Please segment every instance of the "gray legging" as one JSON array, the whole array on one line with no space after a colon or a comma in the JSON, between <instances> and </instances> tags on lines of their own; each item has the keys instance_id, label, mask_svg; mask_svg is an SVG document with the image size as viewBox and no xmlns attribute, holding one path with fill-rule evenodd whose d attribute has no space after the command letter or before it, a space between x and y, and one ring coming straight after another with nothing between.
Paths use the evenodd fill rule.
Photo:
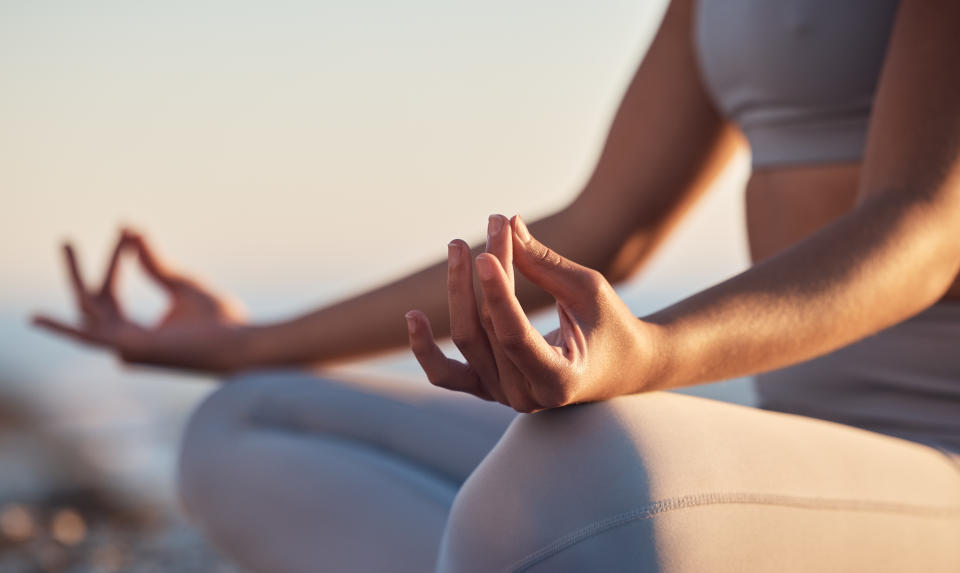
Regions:
<instances>
[{"instance_id":1,"label":"gray legging","mask_svg":"<svg viewBox=\"0 0 960 573\"><path fill-rule=\"evenodd\" d=\"M960 571L960 468L952 457L928 446L835 423L669 393L650 393L520 417L501 406L423 385L369 382L337 382L297 372L262 372L231 379L196 411L186 433L179 470L183 505L217 545L250 570L260 572L462 572L779 571Z\"/></svg>"}]
</instances>

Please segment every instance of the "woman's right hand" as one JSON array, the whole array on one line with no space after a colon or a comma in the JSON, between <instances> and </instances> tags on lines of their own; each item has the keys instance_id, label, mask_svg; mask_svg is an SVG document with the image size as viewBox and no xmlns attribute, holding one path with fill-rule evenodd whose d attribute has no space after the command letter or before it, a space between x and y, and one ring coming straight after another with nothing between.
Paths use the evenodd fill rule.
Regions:
<instances>
[{"instance_id":1,"label":"woman's right hand","mask_svg":"<svg viewBox=\"0 0 960 573\"><path fill-rule=\"evenodd\" d=\"M143 237L137 233L124 230L118 241L99 289L91 289L83 279L74 249L69 243L64 246L66 264L81 317L80 324L75 326L43 315L34 316L35 325L74 340L113 351L124 362L212 372L228 372L242 367L246 335L245 314L241 306L227 297L216 293L196 280L174 270L159 258ZM152 326L138 324L128 318L116 293L117 269L121 258L125 251L135 251L142 270L165 291L170 305L161 320Z\"/></svg>"}]
</instances>

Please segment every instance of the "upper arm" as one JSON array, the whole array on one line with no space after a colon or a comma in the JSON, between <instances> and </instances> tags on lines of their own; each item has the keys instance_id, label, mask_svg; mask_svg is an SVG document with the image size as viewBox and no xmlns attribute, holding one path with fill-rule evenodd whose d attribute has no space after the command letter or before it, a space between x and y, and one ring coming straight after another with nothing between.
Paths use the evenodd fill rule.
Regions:
<instances>
[{"instance_id":1,"label":"upper arm","mask_svg":"<svg viewBox=\"0 0 960 573\"><path fill-rule=\"evenodd\" d=\"M905 199L937 204L950 220L960 222L960 3L955 0L902 0L876 94L861 178L861 200L892 194Z\"/></svg>"},{"instance_id":2,"label":"upper arm","mask_svg":"<svg viewBox=\"0 0 960 573\"><path fill-rule=\"evenodd\" d=\"M739 139L714 105L701 79L692 38L694 0L672 0L649 50L637 70L619 105L594 171L581 193L569 208L572 223L595 241L607 260L601 266L614 281L629 273L664 235L681 213L732 154ZM603 232L597 237L597 220L604 221ZM632 242L641 246L631 249L627 244Z\"/></svg>"}]
</instances>

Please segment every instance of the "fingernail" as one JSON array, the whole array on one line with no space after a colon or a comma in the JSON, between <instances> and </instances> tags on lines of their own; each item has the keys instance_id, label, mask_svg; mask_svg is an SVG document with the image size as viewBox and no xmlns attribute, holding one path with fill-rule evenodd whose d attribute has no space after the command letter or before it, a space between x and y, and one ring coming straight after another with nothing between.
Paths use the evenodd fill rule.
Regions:
<instances>
[{"instance_id":1,"label":"fingernail","mask_svg":"<svg viewBox=\"0 0 960 573\"><path fill-rule=\"evenodd\" d=\"M488 219L488 235L493 235L498 233L502 230L503 226L503 219L498 215L490 215Z\"/></svg>"},{"instance_id":2,"label":"fingernail","mask_svg":"<svg viewBox=\"0 0 960 573\"><path fill-rule=\"evenodd\" d=\"M514 220L515 221L514 225L516 232L517 236L521 242L528 242L531 238L528 230L525 224L519 215L515 215Z\"/></svg>"},{"instance_id":3,"label":"fingernail","mask_svg":"<svg viewBox=\"0 0 960 573\"><path fill-rule=\"evenodd\" d=\"M448 244L448 265L455 266L459 264L460 260L460 252L459 243L453 241Z\"/></svg>"},{"instance_id":4,"label":"fingernail","mask_svg":"<svg viewBox=\"0 0 960 573\"><path fill-rule=\"evenodd\" d=\"M416 330L416 322L411 312L405 313L405 318L407 323L408 333L413 334Z\"/></svg>"},{"instance_id":5,"label":"fingernail","mask_svg":"<svg viewBox=\"0 0 960 573\"><path fill-rule=\"evenodd\" d=\"M481 256L476 259L477 272L481 279L488 280L494 278L494 271L492 262L485 257Z\"/></svg>"}]
</instances>

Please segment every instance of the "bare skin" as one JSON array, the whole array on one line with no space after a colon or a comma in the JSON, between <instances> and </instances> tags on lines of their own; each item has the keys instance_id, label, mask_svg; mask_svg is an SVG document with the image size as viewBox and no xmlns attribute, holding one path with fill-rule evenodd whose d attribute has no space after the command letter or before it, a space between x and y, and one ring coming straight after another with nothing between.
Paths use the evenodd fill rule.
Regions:
<instances>
[{"instance_id":1,"label":"bare skin","mask_svg":"<svg viewBox=\"0 0 960 573\"><path fill-rule=\"evenodd\" d=\"M766 169L753 172L746 186L746 200L747 226L751 258L755 262L771 257L790 247L854 209L857 202L861 163L845 163L825 166L812 165L799 167ZM960 277L947 290L942 300L960 300Z\"/></svg>"},{"instance_id":2,"label":"bare skin","mask_svg":"<svg viewBox=\"0 0 960 573\"><path fill-rule=\"evenodd\" d=\"M751 250L758 264L738 276L642 320L632 319L633 330L621 330L627 318L608 286L638 271L736 148L740 139L715 109L701 83L690 40L691 0L675 0L620 106L596 168L580 194L567 208L529 225L533 242L521 239L516 221L499 225L510 241L492 232L490 253L481 256L476 271L489 271L474 296L482 302L477 321L451 311L468 307L463 298L448 297L446 261L354 298L279 324L251 325L240 320L216 294L162 263L140 235L120 238L118 252L130 250L158 262L148 274L167 288L177 309L163 324L146 327L129 323L111 292L92 292L76 270L75 287L84 322L77 327L42 316L37 324L114 351L127 361L220 372L267 365L326 364L397 347L407 341L402 316L412 307L410 334L414 349L434 381L527 411L632 392L689 385L781 367L828 352L914 315L943 297L960 295L956 280L960 261L960 151L955 133L960 133L960 75L950 54L960 52L960 40L949 22L960 21L960 7L948 0L903 2L878 91L866 155L860 165L816 166L757 171L748 183L747 196ZM466 367L497 374L454 379L439 370L440 360L424 335L447 336L450 324L472 324L469 335L487 344ZM530 331L509 331L504 347L496 322L523 327L526 312L550 303L565 300L568 332L524 339ZM551 363L539 392L529 389L537 362L564 357L577 345L590 362ZM625 356L641 356L612 381L600 364L623 362ZM534 264L530 254L555 265L557 276ZM514 299L512 261L532 282L517 279ZM600 322L589 306L615 310ZM543 244L564 255L546 254ZM568 289L567 283L590 287Z\"/></svg>"}]
</instances>

